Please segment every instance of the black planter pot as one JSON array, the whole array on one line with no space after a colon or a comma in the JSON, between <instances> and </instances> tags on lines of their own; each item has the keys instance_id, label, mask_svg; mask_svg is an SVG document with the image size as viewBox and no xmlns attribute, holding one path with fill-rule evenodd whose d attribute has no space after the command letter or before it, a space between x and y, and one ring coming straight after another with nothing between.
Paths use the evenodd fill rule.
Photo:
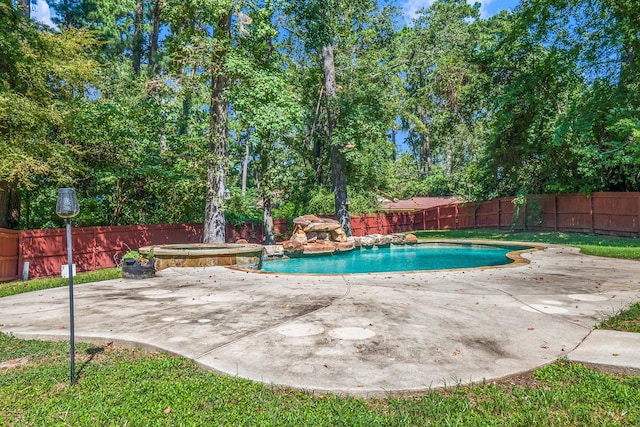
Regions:
<instances>
[{"instance_id":1,"label":"black planter pot","mask_svg":"<svg viewBox=\"0 0 640 427\"><path fill-rule=\"evenodd\" d=\"M122 274L123 278L136 279L141 279L153 277L155 274L155 261L152 257L146 265L141 265L136 259L132 258L126 258L122 260Z\"/></svg>"}]
</instances>

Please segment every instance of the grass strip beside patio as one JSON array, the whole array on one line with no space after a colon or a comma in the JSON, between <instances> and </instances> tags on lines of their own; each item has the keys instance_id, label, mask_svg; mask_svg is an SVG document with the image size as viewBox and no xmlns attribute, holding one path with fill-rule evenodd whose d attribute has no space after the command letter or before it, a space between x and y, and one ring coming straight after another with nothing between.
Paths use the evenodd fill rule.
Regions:
<instances>
[{"instance_id":1,"label":"grass strip beside patio","mask_svg":"<svg viewBox=\"0 0 640 427\"><path fill-rule=\"evenodd\" d=\"M54 277L48 277L44 278L39 278L26 281L15 281L4 283L0 283L0 297L4 297L22 293L47 289L65 286L69 283L68 278ZM75 285L107 280L116 279L121 277L121 270L118 268L108 268L99 270L79 273L73 279Z\"/></svg>"},{"instance_id":2,"label":"grass strip beside patio","mask_svg":"<svg viewBox=\"0 0 640 427\"><path fill-rule=\"evenodd\" d=\"M633 304L627 309L619 312L603 321L598 327L598 329L604 329L615 330L625 332L629 332L640 333L640 302Z\"/></svg>"},{"instance_id":3,"label":"grass strip beside patio","mask_svg":"<svg viewBox=\"0 0 640 427\"><path fill-rule=\"evenodd\" d=\"M192 362L184 358L108 346L97 347L78 343L76 361L79 377L75 386L69 386L67 343L20 340L0 333L0 359L6 367L0 367L0 425L22 426L111 425L201 425L330 426L485 425L518 426L528 425L559 426L609 425L637 425L640 421L640 377L607 375L567 361L559 361L536 371L523 386L515 380L461 387L456 385L415 397L379 399L363 399L313 395L270 387L246 380L224 376L201 370Z\"/></svg>"},{"instance_id":4,"label":"grass strip beside patio","mask_svg":"<svg viewBox=\"0 0 640 427\"><path fill-rule=\"evenodd\" d=\"M640 260L640 238L624 237L617 237L574 233L552 232L527 232L499 230L490 230L479 229L475 230L455 230L421 231L412 232L421 240L455 239L467 239L529 242L565 245L578 247L586 255L600 256L636 260Z\"/></svg>"}]
</instances>

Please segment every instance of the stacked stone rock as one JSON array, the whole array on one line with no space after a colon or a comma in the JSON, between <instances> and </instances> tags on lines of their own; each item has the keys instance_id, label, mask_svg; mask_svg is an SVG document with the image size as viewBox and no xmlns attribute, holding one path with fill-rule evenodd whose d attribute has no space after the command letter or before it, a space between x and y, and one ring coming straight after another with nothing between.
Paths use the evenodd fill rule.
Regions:
<instances>
[{"instance_id":1,"label":"stacked stone rock","mask_svg":"<svg viewBox=\"0 0 640 427\"><path fill-rule=\"evenodd\" d=\"M305 215L294 219L294 228L292 236L290 240L283 243L284 251L287 256L298 256L316 254L327 254L336 252L347 251L354 249L355 245L353 241L349 241L344 230L341 226L338 221L332 219L320 218L314 215Z\"/></svg>"},{"instance_id":2,"label":"stacked stone rock","mask_svg":"<svg viewBox=\"0 0 640 427\"><path fill-rule=\"evenodd\" d=\"M349 251L357 247L371 248L376 247L389 247L391 243L396 244L410 244L417 243L417 238L412 234L405 235L401 234L383 235L378 234L360 237L348 237L338 221L332 219L320 218L314 215L305 215L294 219L294 229L290 240L283 242L284 254L291 257L307 255L326 254Z\"/></svg>"},{"instance_id":3,"label":"stacked stone rock","mask_svg":"<svg viewBox=\"0 0 640 427\"><path fill-rule=\"evenodd\" d=\"M294 219L294 228L291 241L299 241L303 243L314 242L319 240L339 242L346 242L347 238L346 234L339 222L333 219L321 218L314 215L305 215Z\"/></svg>"}]
</instances>

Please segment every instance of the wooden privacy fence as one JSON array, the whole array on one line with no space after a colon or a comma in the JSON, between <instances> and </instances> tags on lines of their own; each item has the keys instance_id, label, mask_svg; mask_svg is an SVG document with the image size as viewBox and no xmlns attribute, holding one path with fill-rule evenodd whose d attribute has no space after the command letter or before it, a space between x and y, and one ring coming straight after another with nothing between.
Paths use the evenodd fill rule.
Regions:
<instances>
[{"instance_id":1,"label":"wooden privacy fence","mask_svg":"<svg viewBox=\"0 0 640 427\"><path fill-rule=\"evenodd\" d=\"M19 231L0 229L0 282L5 281L12 280L18 277L18 265L19 243Z\"/></svg>"},{"instance_id":2,"label":"wooden privacy fence","mask_svg":"<svg viewBox=\"0 0 640 427\"><path fill-rule=\"evenodd\" d=\"M148 245L189 243L202 242L203 224L157 224L156 225L95 227L72 228L73 258L77 271L88 271L116 266L126 252ZM67 264L66 239L66 229L33 230L17 231L0 229L0 282L26 277L30 278L57 275L61 275L61 265ZM263 242L262 228L248 224L234 226L228 223L226 232L231 242L241 238L254 243ZM276 233L286 234L287 220L275 221Z\"/></svg>"},{"instance_id":3,"label":"wooden privacy fence","mask_svg":"<svg viewBox=\"0 0 640 427\"><path fill-rule=\"evenodd\" d=\"M578 194L544 195L530 195L519 204L519 199L513 197L497 199L476 204L459 204L458 228L489 228L523 230L543 230L640 237L640 192L612 193L597 192L590 195Z\"/></svg>"},{"instance_id":4,"label":"wooden privacy fence","mask_svg":"<svg viewBox=\"0 0 640 427\"><path fill-rule=\"evenodd\" d=\"M351 219L352 232L354 236L363 236L373 234L390 234L414 230L414 216L413 212L400 212L399 213L352 215Z\"/></svg>"},{"instance_id":5,"label":"wooden privacy fence","mask_svg":"<svg viewBox=\"0 0 640 427\"><path fill-rule=\"evenodd\" d=\"M136 250L140 247L150 244L187 243L200 241L202 224L172 224L165 225L130 226L112 227L94 227L72 228L73 261L76 266L77 271L87 271L116 266L123 254L131 249ZM19 245L18 271L19 277L37 277L59 275L61 271L61 265L67 264L66 245L66 229L52 229L50 230L32 230L20 232Z\"/></svg>"},{"instance_id":6,"label":"wooden privacy fence","mask_svg":"<svg viewBox=\"0 0 640 427\"><path fill-rule=\"evenodd\" d=\"M640 237L640 192L628 193L609 193L546 195L533 195L526 198L504 198L478 203L461 203L441 206L419 211L351 216L354 236L373 234L386 234L416 230L472 229L479 228L526 230L546 230ZM115 266L123 254L129 250L149 245L164 244L196 243L202 240L203 224L165 224L140 226L73 228L74 262L78 271L86 271ZM59 275L61 266L66 263L66 242L65 229L16 231L0 229L0 282L23 277L23 270L28 262L28 277ZM231 242L241 238L253 243L263 243L262 226L247 224L236 226L227 223L226 236ZM276 235L287 238L288 220L275 220L274 224Z\"/></svg>"},{"instance_id":7,"label":"wooden privacy fence","mask_svg":"<svg viewBox=\"0 0 640 427\"><path fill-rule=\"evenodd\" d=\"M356 216L352 217L353 233L357 236L375 233L385 233L420 230L474 229L479 228L523 230L546 230L640 237L640 192L610 193L597 192L590 195L576 194L531 195L524 198L508 197L477 203L473 202L461 203L439 206L424 210L411 212Z\"/></svg>"}]
</instances>

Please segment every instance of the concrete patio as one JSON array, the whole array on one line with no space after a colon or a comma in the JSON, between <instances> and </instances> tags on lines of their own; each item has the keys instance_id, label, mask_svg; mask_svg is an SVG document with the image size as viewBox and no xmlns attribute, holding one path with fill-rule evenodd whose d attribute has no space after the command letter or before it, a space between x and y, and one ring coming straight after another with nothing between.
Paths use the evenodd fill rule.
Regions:
<instances>
[{"instance_id":1,"label":"concrete patio","mask_svg":"<svg viewBox=\"0 0 640 427\"><path fill-rule=\"evenodd\" d=\"M598 321L640 300L640 262L585 256L574 248L552 246L522 255L531 262L512 266L476 270L330 276L270 274L241 271L222 267L204 268L174 268L161 271L155 278L143 280L115 280L75 286L75 319L76 341L139 346L187 356L208 370L298 389L364 396L417 392L445 385L491 380L527 371L564 357L577 361L611 366L632 372L640 372L640 334L592 330ZM68 288L60 288L0 298L0 331L23 338L69 340Z\"/></svg>"}]
</instances>

